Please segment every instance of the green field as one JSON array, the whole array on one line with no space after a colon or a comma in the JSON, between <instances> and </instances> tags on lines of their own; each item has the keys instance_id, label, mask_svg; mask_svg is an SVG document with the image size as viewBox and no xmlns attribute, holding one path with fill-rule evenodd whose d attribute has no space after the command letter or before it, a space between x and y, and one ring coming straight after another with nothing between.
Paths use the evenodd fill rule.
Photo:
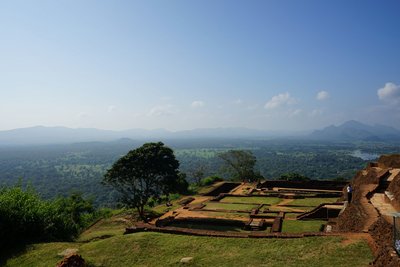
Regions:
<instances>
[{"instance_id":1,"label":"green field","mask_svg":"<svg viewBox=\"0 0 400 267\"><path fill-rule=\"evenodd\" d=\"M164 204L165 203L156 206L152 208L151 209L155 212L161 214L165 213L171 210L174 210L182 206L178 203L181 199L176 199L178 200L171 201L172 206L169 207Z\"/></svg>"},{"instance_id":2,"label":"green field","mask_svg":"<svg viewBox=\"0 0 400 267\"><path fill-rule=\"evenodd\" d=\"M288 212L290 213L285 213L285 217L283 218L293 218L293 219L297 217L297 216L301 214L302 213L292 213Z\"/></svg>"},{"instance_id":3,"label":"green field","mask_svg":"<svg viewBox=\"0 0 400 267\"><path fill-rule=\"evenodd\" d=\"M122 235L125 231L125 227L131 225L126 223L121 220L114 218L113 219L109 218L110 219L103 219L97 223L81 234L77 240L79 242L86 242L97 239L105 238L118 235Z\"/></svg>"},{"instance_id":4,"label":"green field","mask_svg":"<svg viewBox=\"0 0 400 267\"><path fill-rule=\"evenodd\" d=\"M221 231L240 232L247 232L242 229L242 228L237 226L223 225L218 225L202 223L190 223L176 222L171 223L169 226L185 228L192 229L198 229L216 231Z\"/></svg>"},{"instance_id":5,"label":"green field","mask_svg":"<svg viewBox=\"0 0 400 267\"><path fill-rule=\"evenodd\" d=\"M282 199L275 197L240 197L228 196L221 199L220 202L225 203L238 203L249 204L247 203L256 204L267 204L271 205L278 204Z\"/></svg>"},{"instance_id":6,"label":"green field","mask_svg":"<svg viewBox=\"0 0 400 267\"><path fill-rule=\"evenodd\" d=\"M303 267L356 266L367 266L372 259L372 254L367 244L363 241L359 241L349 244L343 244L340 237L318 237L291 239L246 239L201 237L142 232L128 235L119 235L86 243L49 243L32 245L23 253L17 257L7 261L6 266L17 267L54 266L62 258L56 254L68 248L78 248L81 255L92 266L180 266L179 262L182 257L193 257L193 262L190 266L290 266Z\"/></svg>"},{"instance_id":7,"label":"green field","mask_svg":"<svg viewBox=\"0 0 400 267\"><path fill-rule=\"evenodd\" d=\"M209 211L195 211L210 217L217 217L229 219L238 219L240 220L244 218L248 219L249 218L249 214L247 213L229 212Z\"/></svg>"},{"instance_id":8,"label":"green field","mask_svg":"<svg viewBox=\"0 0 400 267\"><path fill-rule=\"evenodd\" d=\"M303 220L305 221L299 220L285 220L283 221L282 232L298 233L303 232L319 232L321 227L321 225L326 224L326 222L321 220Z\"/></svg>"},{"instance_id":9,"label":"green field","mask_svg":"<svg viewBox=\"0 0 400 267\"><path fill-rule=\"evenodd\" d=\"M273 206L271 207L263 207L263 210L278 211L283 211L290 212L294 210L292 209L298 210L302 210L306 211L307 209L307 207L294 207L278 206Z\"/></svg>"},{"instance_id":10,"label":"green field","mask_svg":"<svg viewBox=\"0 0 400 267\"><path fill-rule=\"evenodd\" d=\"M298 206L302 206L315 207L323 203L332 203L337 201L339 199L337 198L305 198L303 199L295 199L291 202L287 204L289 205Z\"/></svg>"},{"instance_id":11,"label":"green field","mask_svg":"<svg viewBox=\"0 0 400 267\"><path fill-rule=\"evenodd\" d=\"M253 209L257 208L257 205L245 204L235 204L229 203L211 202L207 202L205 207L203 208L208 209L214 209L231 210L250 211Z\"/></svg>"}]
</instances>

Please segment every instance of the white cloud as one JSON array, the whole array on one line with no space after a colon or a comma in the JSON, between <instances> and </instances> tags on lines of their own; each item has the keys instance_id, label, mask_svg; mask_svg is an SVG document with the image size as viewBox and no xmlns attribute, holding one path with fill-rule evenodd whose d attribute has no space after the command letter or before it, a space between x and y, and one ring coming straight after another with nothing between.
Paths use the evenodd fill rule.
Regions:
<instances>
[{"instance_id":1,"label":"white cloud","mask_svg":"<svg viewBox=\"0 0 400 267\"><path fill-rule=\"evenodd\" d=\"M108 105L107 111L108 113L112 113L112 112L116 111L116 106L112 105L110 105L109 107Z\"/></svg>"},{"instance_id":2,"label":"white cloud","mask_svg":"<svg viewBox=\"0 0 400 267\"><path fill-rule=\"evenodd\" d=\"M165 116L172 115L176 114L178 112L177 108L173 105L168 104L166 105L161 105L153 107L148 113L147 115L153 117Z\"/></svg>"},{"instance_id":3,"label":"white cloud","mask_svg":"<svg viewBox=\"0 0 400 267\"><path fill-rule=\"evenodd\" d=\"M322 101L328 99L330 96L328 92L326 91L321 91L317 93L316 99Z\"/></svg>"},{"instance_id":4,"label":"white cloud","mask_svg":"<svg viewBox=\"0 0 400 267\"><path fill-rule=\"evenodd\" d=\"M380 100L386 101L390 103L395 103L393 104L400 102L400 86L390 82L387 82L384 87L377 90L377 94Z\"/></svg>"},{"instance_id":5,"label":"white cloud","mask_svg":"<svg viewBox=\"0 0 400 267\"><path fill-rule=\"evenodd\" d=\"M265 105L264 107L267 109L274 109L284 105L288 105L293 104L297 101L293 98L292 98L288 92L286 92L272 97Z\"/></svg>"},{"instance_id":6,"label":"white cloud","mask_svg":"<svg viewBox=\"0 0 400 267\"><path fill-rule=\"evenodd\" d=\"M202 101L196 100L198 101L194 101L191 103L191 107L194 108L200 108L204 106L206 104Z\"/></svg>"}]
</instances>

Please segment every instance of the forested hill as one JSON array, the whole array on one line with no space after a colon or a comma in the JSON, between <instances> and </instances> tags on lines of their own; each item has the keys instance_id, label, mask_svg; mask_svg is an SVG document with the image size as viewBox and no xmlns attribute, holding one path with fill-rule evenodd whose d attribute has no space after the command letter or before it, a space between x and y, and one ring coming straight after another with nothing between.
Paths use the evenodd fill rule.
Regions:
<instances>
[{"instance_id":1,"label":"forested hill","mask_svg":"<svg viewBox=\"0 0 400 267\"><path fill-rule=\"evenodd\" d=\"M326 140L357 141L361 140L366 141L400 141L400 130L396 129L392 127L381 125L368 125L352 120L354 121L348 121L338 126L330 126L323 129L315 131L308 137L315 140Z\"/></svg>"},{"instance_id":2,"label":"forested hill","mask_svg":"<svg viewBox=\"0 0 400 267\"><path fill-rule=\"evenodd\" d=\"M183 130L174 132L164 129L155 129L151 130L143 129L133 129L118 131L89 128L46 127L39 126L2 131L0 131L0 146L42 145L57 144L68 144L80 142L90 142L95 141L108 142L124 138L128 138L138 140L181 140L186 139L192 142L203 139L273 139L285 137L307 140L343 141L350 142L362 140L365 141L400 141L400 130L394 128L389 126L379 125L369 125L356 121L348 121L340 125L336 126L333 125L319 130L315 130L310 135L308 131L272 131L252 129L240 127L229 128L201 128L189 130Z\"/></svg>"},{"instance_id":3,"label":"forested hill","mask_svg":"<svg viewBox=\"0 0 400 267\"><path fill-rule=\"evenodd\" d=\"M383 153L399 153L400 149L397 145L378 143L337 143L285 140L272 140L268 141L258 140L192 139L190 140L168 140L164 142L173 148L177 157L181 164L181 170L188 174L187 179L192 181L191 171L201 165L205 167L205 175L219 174L228 178L226 174L221 171L221 162L216 154L231 149L251 149L257 158L257 163L256 167L264 177L271 179L278 178L284 173L295 172L316 179L334 179L340 177L350 179L354 173L365 165L368 159ZM112 142L101 142L79 143L68 145L55 145L24 147L0 147L0 184L16 184L21 177L24 183L30 183L45 197L50 198L59 194L66 195L74 190L82 191L87 195L94 195L96 204L113 203L113 194L111 190L100 184L103 175L113 162L132 149L142 145L145 141L136 141L128 139L123 139Z\"/></svg>"}]
</instances>

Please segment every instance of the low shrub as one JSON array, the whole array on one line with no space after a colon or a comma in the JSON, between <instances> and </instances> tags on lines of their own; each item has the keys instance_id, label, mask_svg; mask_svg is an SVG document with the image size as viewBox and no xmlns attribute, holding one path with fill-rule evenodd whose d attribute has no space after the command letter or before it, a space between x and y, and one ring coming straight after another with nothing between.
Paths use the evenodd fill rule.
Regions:
<instances>
[{"instance_id":1,"label":"low shrub","mask_svg":"<svg viewBox=\"0 0 400 267\"><path fill-rule=\"evenodd\" d=\"M203 186L207 186L219 181L223 181L224 180L220 177L216 175L212 175L214 176L209 176L205 178L204 177L201 181L201 185Z\"/></svg>"},{"instance_id":2,"label":"low shrub","mask_svg":"<svg viewBox=\"0 0 400 267\"><path fill-rule=\"evenodd\" d=\"M81 230L95 220L98 215L95 211L91 202L82 198L81 194L75 193L66 198L60 198L50 201L42 200L36 192L31 188L24 189L20 186L14 186L0 189L0 250L6 246L22 245L33 242L44 241L64 241L71 240L77 236Z\"/></svg>"}]
</instances>

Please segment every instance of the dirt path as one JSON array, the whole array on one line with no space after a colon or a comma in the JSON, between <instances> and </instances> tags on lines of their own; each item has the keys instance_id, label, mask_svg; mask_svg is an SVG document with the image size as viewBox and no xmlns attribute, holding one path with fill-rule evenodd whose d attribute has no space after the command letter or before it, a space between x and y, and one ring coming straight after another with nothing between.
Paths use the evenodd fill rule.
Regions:
<instances>
[{"instance_id":1,"label":"dirt path","mask_svg":"<svg viewBox=\"0 0 400 267\"><path fill-rule=\"evenodd\" d=\"M390 223L392 223L392 214L396 212L397 212L389 202L388 204L385 200L385 194L381 193L375 193L371 199L370 200L372 204L385 219Z\"/></svg>"},{"instance_id":2,"label":"dirt path","mask_svg":"<svg viewBox=\"0 0 400 267\"><path fill-rule=\"evenodd\" d=\"M253 184L246 183L242 183L242 184L235 188L230 192L230 194L237 195L244 195L248 194L251 189L255 187L254 186Z\"/></svg>"},{"instance_id":3,"label":"dirt path","mask_svg":"<svg viewBox=\"0 0 400 267\"><path fill-rule=\"evenodd\" d=\"M379 214L377 210L375 208L369 201L366 197L368 193L374 191L378 185L374 184L368 184L366 185L362 185L359 190L360 190L363 197L360 200L360 201L359 205L362 206L363 210L366 214L365 213L366 217L363 228L363 232L368 232L368 231L372 224L373 224L378 220Z\"/></svg>"}]
</instances>

